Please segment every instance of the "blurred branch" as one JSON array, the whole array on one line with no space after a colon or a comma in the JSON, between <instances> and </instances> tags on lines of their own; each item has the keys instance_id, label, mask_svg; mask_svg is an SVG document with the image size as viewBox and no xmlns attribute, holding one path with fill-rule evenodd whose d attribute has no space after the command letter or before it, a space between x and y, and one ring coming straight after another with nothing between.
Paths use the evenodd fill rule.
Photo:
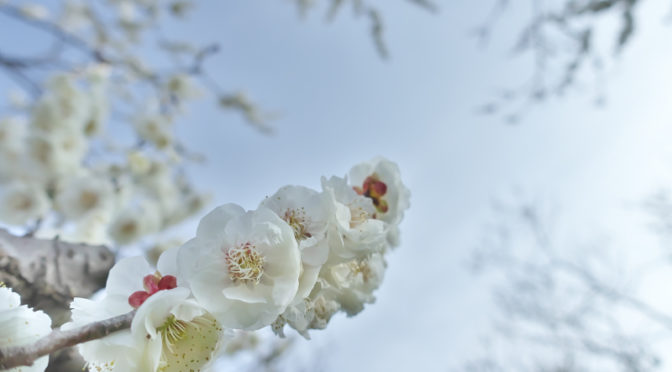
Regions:
<instances>
[{"instance_id":1,"label":"blurred branch","mask_svg":"<svg viewBox=\"0 0 672 372\"><path fill-rule=\"evenodd\" d=\"M607 265L605 248L595 250L597 266L591 266L591 257L584 248L575 257L567 247L557 247L549 226L539 207L528 203L523 203L512 207L498 207L501 220L495 226L488 239L474 257L479 268L488 267L499 275L494 293L503 317L500 328L501 335L507 338L506 348L516 348L516 342L523 342L517 346L529 352L516 357L519 363L542 354L549 363L560 354L584 361L600 370L610 370L605 365L631 372L652 370L660 362L654 351L648 344L651 338L638 332L646 323L665 337L672 337L672 317L636 295L620 289L616 281L604 279L597 269L612 275L618 275L614 267ZM484 371L529 370L520 367L506 368L507 363L491 356L477 363ZM636 329L624 329L624 312L641 325ZM546 348L550 353L535 351ZM582 371L593 369L572 367ZM535 367L528 367L532 371L540 371ZM488 365L498 368L486 369ZM555 365L561 367L565 362ZM601 364L592 363L599 360Z\"/></svg>"},{"instance_id":2,"label":"blurred branch","mask_svg":"<svg viewBox=\"0 0 672 372\"><path fill-rule=\"evenodd\" d=\"M329 21L333 20L345 4L349 2L352 6L355 15L365 15L368 19L370 23L370 34L377 52L382 59L387 59L390 55L384 37L384 18L379 7L371 5L365 0L326 0L329 5L325 16ZM430 0L405 0L409 3L433 13L439 12L439 8L437 4ZM305 15L309 9L315 6L317 1L311 0L294 0L302 15Z\"/></svg>"},{"instance_id":3,"label":"blurred branch","mask_svg":"<svg viewBox=\"0 0 672 372\"><path fill-rule=\"evenodd\" d=\"M617 33L614 37L614 52L618 55L631 41L636 29L635 14L636 6L644 0L566 0L557 8L538 0L531 0L530 5L532 16L520 32L513 49L515 55L530 55L535 64L529 81L514 89L508 90L480 107L478 112L490 115L501 114L514 124L533 106L553 98L561 97L570 89L576 86L580 73L591 66L594 74L598 74L603 67L604 53L596 41L596 35L602 21L608 18L620 18L620 25ZM475 34L481 42L488 40L497 22L503 15L506 8L512 5L508 0L497 0L494 9L483 24L476 29Z\"/></svg>"},{"instance_id":4,"label":"blurred branch","mask_svg":"<svg viewBox=\"0 0 672 372\"><path fill-rule=\"evenodd\" d=\"M74 35L64 30L56 24L46 21L28 16L17 6L5 3L0 5L0 13L4 14L10 17L25 23L50 34L56 38L69 45L92 57L95 61L107 63L111 62L103 56L103 52L95 48L90 45L85 41Z\"/></svg>"}]
</instances>

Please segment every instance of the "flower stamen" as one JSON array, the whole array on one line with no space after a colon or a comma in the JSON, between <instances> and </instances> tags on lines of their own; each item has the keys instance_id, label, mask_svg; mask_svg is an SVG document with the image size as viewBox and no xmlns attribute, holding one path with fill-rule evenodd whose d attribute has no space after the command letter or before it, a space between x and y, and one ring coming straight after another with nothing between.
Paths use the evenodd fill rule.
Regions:
<instances>
[{"instance_id":1,"label":"flower stamen","mask_svg":"<svg viewBox=\"0 0 672 372\"><path fill-rule=\"evenodd\" d=\"M289 209L284 213L283 220L293 229L295 237L297 241L302 241L313 236L307 231L306 225L307 219L305 210L303 207L299 209Z\"/></svg>"},{"instance_id":2,"label":"flower stamen","mask_svg":"<svg viewBox=\"0 0 672 372\"><path fill-rule=\"evenodd\" d=\"M157 372L192 371L199 371L210 362L218 347L222 328L212 315L208 313L188 321L179 320L171 314L162 325L156 328L160 335L162 343L162 352Z\"/></svg>"},{"instance_id":3,"label":"flower stamen","mask_svg":"<svg viewBox=\"0 0 672 372\"><path fill-rule=\"evenodd\" d=\"M255 285L259 283L264 272L263 266L264 264L264 257L260 255L255 246L248 242L229 249L225 253L225 259L229 275L231 280L236 283L241 282Z\"/></svg>"}]
</instances>

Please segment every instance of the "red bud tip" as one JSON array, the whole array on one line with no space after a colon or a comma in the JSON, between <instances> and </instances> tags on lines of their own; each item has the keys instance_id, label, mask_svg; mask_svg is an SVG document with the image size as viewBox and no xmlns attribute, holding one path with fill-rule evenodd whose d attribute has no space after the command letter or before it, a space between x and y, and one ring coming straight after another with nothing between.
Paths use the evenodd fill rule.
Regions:
<instances>
[{"instance_id":1,"label":"red bud tip","mask_svg":"<svg viewBox=\"0 0 672 372\"><path fill-rule=\"evenodd\" d=\"M385 183L380 181L377 181L373 183L372 182L371 186L373 193L374 193L378 196L382 196L386 194L387 188L386 184Z\"/></svg>"},{"instance_id":2,"label":"red bud tip","mask_svg":"<svg viewBox=\"0 0 672 372\"><path fill-rule=\"evenodd\" d=\"M146 291L150 294L152 294L159 290L158 284L159 282L159 278L155 275L148 275L143 278L143 284Z\"/></svg>"},{"instance_id":3,"label":"red bud tip","mask_svg":"<svg viewBox=\"0 0 672 372\"><path fill-rule=\"evenodd\" d=\"M135 292L129 296L128 301L129 305L136 309L142 305L149 296L150 298L150 294L144 291L137 291Z\"/></svg>"},{"instance_id":4,"label":"red bud tip","mask_svg":"<svg viewBox=\"0 0 672 372\"><path fill-rule=\"evenodd\" d=\"M158 283L158 290L166 290L173 289L177 287L177 280L175 276L169 275L165 275L167 276L162 277Z\"/></svg>"}]
</instances>

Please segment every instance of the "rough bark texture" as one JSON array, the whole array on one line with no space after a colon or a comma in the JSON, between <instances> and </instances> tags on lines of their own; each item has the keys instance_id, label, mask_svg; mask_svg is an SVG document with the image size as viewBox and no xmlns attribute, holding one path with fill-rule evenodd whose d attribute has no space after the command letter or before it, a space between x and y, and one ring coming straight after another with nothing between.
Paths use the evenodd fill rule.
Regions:
<instances>
[{"instance_id":1,"label":"rough bark texture","mask_svg":"<svg viewBox=\"0 0 672 372\"><path fill-rule=\"evenodd\" d=\"M68 321L70 316L69 307L73 297L88 297L105 286L107 275L114 263L114 254L106 247L63 242L57 239L49 240L15 236L0 228L0 281L21 295L22 302L34 308L45 311L52 318L53 326L57 327ZM82 371L83 362L72 349L68 349L51 356L49 371Z\"/></svg>"}]
</instances>

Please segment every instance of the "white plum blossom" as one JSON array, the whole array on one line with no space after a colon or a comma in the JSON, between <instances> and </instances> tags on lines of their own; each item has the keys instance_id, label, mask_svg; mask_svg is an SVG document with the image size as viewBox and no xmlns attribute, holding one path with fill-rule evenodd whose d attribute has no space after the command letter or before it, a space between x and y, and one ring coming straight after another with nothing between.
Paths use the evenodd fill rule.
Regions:
<instances>
[{"instance_id":1,"label":"white plum blossom","mask_svg":"<svg viewBox=\"0 0 672 372\"><path fill-rule=\"evenodd\" d=\"M19 176L23 178L27 170L20 165L25 161L26 145L25 141L26 133L26 123L19 118L11 117L0 120L0 181L8 182L14 180Z\"/></svg>"},{"instance_id":2,"label":"white plum blossom","mask_svg":"<svg viewBox=\"0 0 672 372\"><path fill-rule=\"evenodd\" d=\"M383 278L386 264L382 255L374 252L371 256L360 259L356 259L329 267L326 277L337 293L336 298L341 307L350 317L362 311L365 303L372 303L376 300L372 293L381 285Z\"/></svg>"},{"instance_id":3,"label":"white plum blossom","mask_svg":"<svg viewBox=\"0 0 672 372\"><path fill-rule=\"evenodd\" d=\"M328 259L329 249L326 238L327 225L329 218L329 209L328 200L321 194L314 190L301 186L284 186L273 195L264 199L259 206L269 208L292 227L301 252L302 262L312 266L321 266Z\"/></svg>"},{"instance_id":4,"label":"white plum blossom","mask_svg":"<svg viewBox=\"0 0 672 372\"><path fill-rule=\"evenodd\" d=\"M48 315L41 311L34 311L29 307L20 304L20 296L0 283L0 331L0 348L29 345L47 335L51 332L51 320ZM49 358L47 355L36 360L32 366L26 366L3 370L3 372L43 372L47 366Z\"/></svg>"},{"instance_id":5,"label":"white plum blossom","mask_svg":"<svg viewBox=\"0 0 672 372\"><path fill-rule=\"evenodd\" d=\"M29 159L44 172L50 175L62 175L75 173L80 167L87 150L87 143L81 133L69 131L60 131L48 134L36 132L31 133L28 138L28 149Z\"/></svg>"},{"instance_id":6,"label":"white plum blossom","mask_svg":"<svg viewBox=\"0 0 672 372\"><path fill-rule=\"evenodd\" d=\"M58 230L53 236L57 235L64 241L75 243L82 243L92 245L105 245L110 246L112 242L108 234L108 230L112 217L109 210L100 210L87 214L86 217L81 219L76 222L72 231L66 231Z\"/></svg>"},{"instance_id":7,"label":"white plum blossom","mask_svg":"<svg viewBox=\"0 0 672 372\"><path fill-rule=\"evenodd\" d=\"M110 272L104 297L99 302L76 297L72 305L72 322L65 324L62 329L72 329L91 322L125 314L137 308L130 330L123 330L100 339L81 344L78 347L89 368L94 370L126 372L177 372L187 370L199 371L207 368L217 358L224 340L223 329L212 315L191 298L188 288L177 287L177 280L170 272L171 266L159 262L159 272L154 272L141 257L122 259Z\"/></svg>"},{"instance_id":8,"label":"white plum blossom","mask_svg":"<svg viewBox=\"0 0 672 372\"><path fill-rule=\"evenodd\" d=\"M177 260L181 277L191 289L196 300L216 317L224 327L253 330L270 324L281 314L294 298L297 292L301 269L300 254L293 229L273 212L265 208L247 212L236 204L226 204L215 209L200 221L196 236L179 249Z\"/></svg>"},{"instance_id":9,"label":"white plum blossom","mask_svg":"<svg viewBox=\"0 0 672 372\"><path fill-rule=\"evenodd\" d=\"M284 326L288 325L308 340L310 338L308 330L313 329L324 329L334 314L342 310L349 316L353 316L364 310L364 304L375 302L373 292L381 285L386 266L383 256L377 253L373 253L369 257L354 259L350 261L324 267L319 279L309 295L302 300L292 303L274 322L271 326L273 332L284 338Z\"/></svg>"},{"instance_id":10,"label":"white plum blossom","mask_svg":"<svg viewBox=\"0 0 672 372\"><path fill-rule=\"evenodd\" d=\"M92 137L102 133L105 125L109 111L106 98L103 91L98 90L93 90L89 104L87 117L83 127L84 134L88 137Z\"/></svg>"},{"instance_id":11,"label":"white plum blossom","mask_svg":"<svg viewBox=\"0 0 672 372\"><path fill-rule=\"evenodd\" d=\"M349 180L358 193L371 199L376 209L375 218L382 220L393 225L397 225L403 218L404 211L410 207L410 192L402 182L399 168L397 164L381 157L377 157L369 161L359 164L353 167L349 173Z\"/></svg>"},{"instance_id":12,"label":"white plum blossom","mask_svg":"<svg viewBox=\"0 0 672 372\"><path fill-rule=\"evenodd\" d=\"M336 300L337 292L330 287L323 279L320 279L313 288L312 293L301 301L295 302L286 308L285 312L278 317L271 326L272 331L281 337L285 337L284 328L286 324L294 329L306 339L310 339L308 329L325 329L332 316L338 312L341 308L340 303Z\"/></svg>"},{"instance_id":13,"label":"white plum blossom","mask_svg":"<svg viewBox=\"0 0 672 372\"><path fill-rule=\"evenodd\" d=\"M311 311L312 316L308 325L310 329L325 329L332 316L341 309L341 305L335 300L333 291L325 290L318 290L310 297Z\"/></svg>"},{"instance_id":14,"label":"white plum blossom","mask_svg":"<svg viewBox=\"0 0 672 372\"><path fill-rule=\"evenodd\" d=\"M197 98L200 96L200 92L196 86L193 80L189 75L183 74L175 74L168 79L165 89L176 99L179 101L183 101L188 99Z\"/></svg>"},{"instance_id":15,"label":"white plum blossom","mask_svg":"<svg viewBox=\"0 0 672 372\"><path fill-rule=\"evenodd\" d=\"M397 164L382 157L377 157L367 162L364 162L353 167L349 173L350 181L357 193L371 199L376 209L374 217L387 222L387 240L389 245L395 248L399 243L399 230L398 226L402 219L405 211L410 205L410 192L402 182L399 168Z\"/></svg>"},{"instance_id":16,"label":"white plum blossom","mask_svg":"<svg viewBox=\"0 0 672 372\"><path fill-rule=\"evenodd\" d=\"M149 169L143 174L139 175L136 179L137 184L136 193L142 193L149 198L153 198L159 208L161 216L169 220L174 213L181 213L181 193L178 185L179 183L167 164L151 160Z\"/></svg>"},{"instance_id":17,"label":"white plum blossom","mask_svg":"<svg viewBox=\"0 0 672 372\"><path fill-rule=\"evenodd\" d=\"M140 151L135 150L131 151L127 154L127 163L130 170L133 175L140 176L146 174L150 171L152 164L150 159L144 154Z\"/></svg>"},{"instance_id":18,"label":"white plum blossom","mask_svg":"<svg viewBox=\"0 0 672 372\"><path fill-rule=\"evenodd\" d=\"M3 152L13 151L17 152L22 149L22 142L24 141L26 134L26 128L27 124L20 117L8 117L6 118L0 119L0 151Z\"/></svg>"},{"instance_id":19,"label":"white plum blossom","mask_svg":"<svg viewBox=\"0 0 672 372\"><path fill-rule=\"evenodd\" d=\"M161 215L158 204L148 199L144 199L132 205L129 205L114 217L109 228L109 233L112 240L118 244L123 245L132 243L149 234L157 232L161 226Z\"/></svg>"},{"instance_id":20,"label":"white plum blossom","mask_svg":"<svg viewBox=\"0 0 672 372\"><path fill-rule=\"evenodd\" d=\"M55 201L56 206L59 212L63 214L66 218L73 220L81 219L95 212L104 214L111 213L114 206L114 189L112 183L108 179L91 175L71 178L67 178L58 186Z\"/></svg>"},{"instance_id":21,"label":"white plum blossom","mask_svg":"<svg viewBox=\"0 0 672 372\"><path fill-rule=\"evenodd\" d=\"M164 214L164 226L168 226L177 224L192 216L203 209L208 204L211 199L211 195L202 193L196 193L190 190L185 190L177 198L178 206L168 213Z\"/></svg>"},{"instance_id":22,"label":"white plum blossom","mask_svg":"<svg viewBox=\"0 0 672 372\"><path fill-rule=\"evenodd\" d=\"M184 240L176 238L167 239L158 241L153 244L146 249L145 254L145 258L152 264L156 264L161 256L167 251L172 249L176 249L184 243ZM177 269L174 270L177 271Z\"/></svg>"},{"instance_id":23,"label":"white plum blossom","mask_svg":"<svg viewBox=\"0 0 672 372\"><path fill-rule=\"evenodd\" d=\"M46 20L50 15L48 8L40 4L30 3L21 6L20 11L27 17L38 20Z\"/></svg>"},{"instance_id":24,"label":"white plum blossom","mask_svg":"<svg viewBox=\"0 0 672 372\"><path fill-rule=\"evenodd\" d=\"M30 123L33 128L48 133L61 130L77 132L81 132L86 124L89 113L89 109L91 102L90 96L85 93L81 88L76 85L75 77L73 75L61 74L53 77L46 85L48 92L37 102L33 108Z\"/></svg>"},{"instance_id":25,"label":"white plum blossom","mask_svg":"<svg viewBox=\"0 0 672 372\"><path fill-rule=\"evenodd\" d=\"M17 225L24 225L29 222L36 220L45 216L49 210L51 206L47 195L43 188L34 184L18 181L7 184L0 185L0 221L8 224Z\"/></svg>"},{"instance_id":26,"label":"white plum blossom","mask_svg":"<svg viewBox=\"0 0 672 372\"><path fill-rule=\"evenodd\" d=\"M83 126L83 132L88 137L92 137L101 134L104 129L106 120L108 119L110 109L109 106L110 97L108 93L109 87L110 67L102 64L96 64L87 69L85 77L89 88L89 95L87 111L87 116Z\"/></svg>"},{"instance_id":27,"label":"white plum blossom","mask_svg":"<svg viewBox=\"0 0 672 372\"><path fill-rule=\"evenodd\" d=\"M383 251L386 246L386 223L373 217L376 212L373 204L369 198L357 194L348 184L346 179L333 176L329 179L322 177L322 185L324 192L331 202L332 212L328 230L329 245L332 259L337 257L340 261L368 255L369 253Z\"/></svg>"},{"instance_id":28,"label":"white plum blossom","mask_svg":"<svg viewBox=\"0 0 672 372\"><path fill-rule=\"evenodd\" d=\"M131 332L136 343L145 347L142 371L170 372L193 371L200 371L208 368L215 360L220 351L223 344L223 329L213 315L208 312L194 300L188 298L189 292L186 288L177 288L167 291L159 292L147 299L144 304L140 306L131 326Z\"/></svg>"},{"instance_id":29,"label":"white plum blossom","mask_svg":"<svg viewBox=\"0 0 672 372\"><path fill-rule=\"evenodd\" d=\"M64 4L63 11L59 18L58 22L60 26L71 33L84 28L91 24L91 15L90 10L84 2L77 0L66 0Z\"/></svg>"},{"instance_id":30,"label":"white plum blossom","mask_svg":"<svg viewBox=\"0 0 672 372\"><path fill-rule=\"evenodd\" d=\"M136 118L135 123L135 127L140 138L154 145L159 149L165 149L172 145L174 141L170 118L163 115L151 115L147 114Z\"/></svg>"}]
</instances>

